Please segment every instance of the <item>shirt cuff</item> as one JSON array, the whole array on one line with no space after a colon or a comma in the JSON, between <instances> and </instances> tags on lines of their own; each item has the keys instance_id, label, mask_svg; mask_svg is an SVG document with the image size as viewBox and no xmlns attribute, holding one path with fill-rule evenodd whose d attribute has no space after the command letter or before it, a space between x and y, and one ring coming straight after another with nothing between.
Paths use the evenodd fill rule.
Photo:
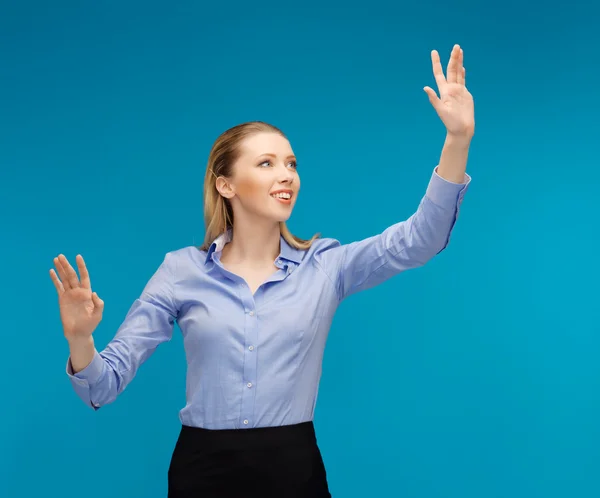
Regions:
<instances>
[{"instance_id":1,"label":"shirt cuff","mask_svg":"<svg viewBox=\"0 0 600 498\"><path fill-rule=\"evenodd\" d=\"M433 203L442 207L455 207L457 202L461 202L471 182L471 178L466 172L462 183L456 183L446 180L437 173L437 165L432 174L429 185L428 184L426 195Z\"/></svg>"},{"instance_id":2,"label":"shirt cuff","mask_svg":"<svg viewBox=\"0 0 600 498\"><path fill-rule=\"evenodd\" d=\"M70 356L67 361L66 372L69 377L77 383L84 384L95 384L102 374L104 366L104 361L100 354L96 351L92 360L84 369L74 374Z\"/></svg>"}]
</instances>

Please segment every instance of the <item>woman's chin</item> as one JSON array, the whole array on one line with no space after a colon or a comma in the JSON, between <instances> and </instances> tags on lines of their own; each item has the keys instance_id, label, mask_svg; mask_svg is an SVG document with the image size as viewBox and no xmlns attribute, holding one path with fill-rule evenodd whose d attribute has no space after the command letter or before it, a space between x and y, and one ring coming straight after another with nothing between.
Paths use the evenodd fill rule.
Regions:
<instances>
[{"instance_id":1,"label":"woman's chin","mask_svg":"<svg viewBox=\"0 0 600 498\"><path fill-rule=\"evenodd\" d=\"M293 204L287 205L283 204L272 210L272 215L273 219L279 222L283 222L287 221L290 217L292 213L293 209Z\"/></svg>"},{"instance_id":2,"label":"woman's chin","mask_svg":"<svg viewBox=\"0 0 600 498\"><path fill-rule=\"evenodd\" d=\"M291 216L291 211L290 209L288 213L281 213L274 216L273 215L273 220L279 223L283 222L287 222Z\"/></svg>"}]
</instances>

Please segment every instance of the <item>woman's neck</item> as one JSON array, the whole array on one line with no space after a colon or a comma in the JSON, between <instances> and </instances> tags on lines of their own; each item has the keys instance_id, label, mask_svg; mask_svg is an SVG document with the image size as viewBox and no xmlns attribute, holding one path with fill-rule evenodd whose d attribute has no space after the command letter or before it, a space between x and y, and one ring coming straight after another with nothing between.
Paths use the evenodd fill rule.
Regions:
<instances>
[{"instance_id":1,"label":"woman's neck","mask_svg":"<svg viewBox=\"0 0 600 498\"><path fill-rule=\"evenodd\" d=\"M278 256L280 252L280 238L281 234L279 224L267 224L238 222L234 224L232 232L232 240L224 247L221 260L231 264L237 265L241 264L253 266L259 266L272 264Z\"/></svg>"}]
</instances>

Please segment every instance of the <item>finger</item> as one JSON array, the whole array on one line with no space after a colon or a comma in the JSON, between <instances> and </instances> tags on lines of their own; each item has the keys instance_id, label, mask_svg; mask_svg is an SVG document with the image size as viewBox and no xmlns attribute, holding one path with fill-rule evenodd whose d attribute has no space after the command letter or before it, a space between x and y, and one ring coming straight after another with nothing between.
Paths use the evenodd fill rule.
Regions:
<instances>
[{"instance_id":1,"label":"finger","mask_svg":"<svg viewBox=\"0 0 600 498\"><path fill-rule=\"evenodd\" d=\"M59 279L56 273L52 268L49 272L52 280L59 296L64 292L64 287L60 280Z\"/></svg>"},{"instance_id":2,"label":"finger","mask_svg":"<svg viewBox=\"0 0 600 498\"><path fill-rule=\"evenodd\" d=\"M80 255L76 255L76 262L78 267L80 278L82 288L91 289L91 283L89 273L85 264L84 258Z\"/></svg>"},{"instance_id":3,"label":"finger","mask_svg":"<svg viewBox=\"0 0 600 498\"><path fill-rule=\"evenodd\" d=\"M62 283L64 289L67 290L71 288L67 275L66 271L63 266L61 262L61 258L60 256L56 258L54 258L54 263L58 273L59 278Z\"/></svg>"},{"instance_id":4,"label":"finger","mask_svg":"<svg viewBox=\"0 0 600 498\"><path fill-rule=\"evenodd\" d=\"M459 51L458 64L457 79L457 83L464 85L465 78L464 57L464 52L462 48L461 47Z\"/></svg>"},{"instance_id":5,"label":"finger","mask_svg":"<svg viewBox=\"0 0 600 498\"><path fill-rule=\"evenodd\" d=\"M71 288L75 288L80 287L80 283L77 274L64 255L59 255L59 259L64 270L70 286Z\"/></svg>"},{"instance_id":6,"label":"finger","mask_svg":"<svg viewBox=\"0 0 600 498\"><path fill-rule=\"evenodd\" d=\"M440 60L439 53L434 49L431 53L432 65L433 72L436 83L440 91L445 86L446 82Z\"/></svg>"},{"instance_id":7,"label":"finger","mask_svg":"<svg viewBox=\"0 0 600 498\"><path fill-rule=\"evenodd\" d=\"M102 299L100 299L96 292L92 292L92 300L95 308L94 309L94 313L102 313L104 307L104 303Z\"/></svg>"},{"instance_id":8,"label":"finger","mask_svg":"<svg viewBox=\"0 0 600 498\"><path fill-rule=\"evenodd\" d=\"M460 47L455 44L451 52L450 57L448 64L447 71L447 75L446 75L448 83L457 83L458 80L459 64Z\"/></svg>"},{"instance_id":9,"label":"finger","mask_svg":"<svg viewBox=\"0 0 600 498\"><path fill-rule=\"evenodd\" d=\"M466 72L464 67L461 67L459 72L458 73L458 78L456 78L456 82L460 85L464 85L465 83Z\"/></svg>"},{"instance_id":10,"label":"finger","mask_svg":"<svg viewBox=\"0 0 600 498\"><path fill-rule=\"evenodd\" d=\"M436 110L437 110L440 100L437 95L435 91L431 88L427 86L423 88L425 92L429 98L430 103L431 103Z\"/></svg>"}]
</instances>

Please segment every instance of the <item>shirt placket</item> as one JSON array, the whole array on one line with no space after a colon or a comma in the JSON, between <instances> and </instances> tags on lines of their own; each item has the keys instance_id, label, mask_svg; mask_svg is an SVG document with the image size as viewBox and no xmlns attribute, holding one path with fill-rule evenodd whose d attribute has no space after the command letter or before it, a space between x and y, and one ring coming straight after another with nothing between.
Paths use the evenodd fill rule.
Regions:
<instances>
[{"instance_id":1,"label":"shirt placket","mask_svg":"<svg viewBox=\"0 0 600 498\"><path fill-rule=\"evenodd\" d=\"M245 317L244 322L244 341L243 378L242 380L244 384L242 393L240 417L240 426L243 428L251 427L254 422L255 406L255 387L257 375L257 363L258 325L258 319L256 311L255 301L247 285L240 284Z\"/></svg>"}]
</instances>

